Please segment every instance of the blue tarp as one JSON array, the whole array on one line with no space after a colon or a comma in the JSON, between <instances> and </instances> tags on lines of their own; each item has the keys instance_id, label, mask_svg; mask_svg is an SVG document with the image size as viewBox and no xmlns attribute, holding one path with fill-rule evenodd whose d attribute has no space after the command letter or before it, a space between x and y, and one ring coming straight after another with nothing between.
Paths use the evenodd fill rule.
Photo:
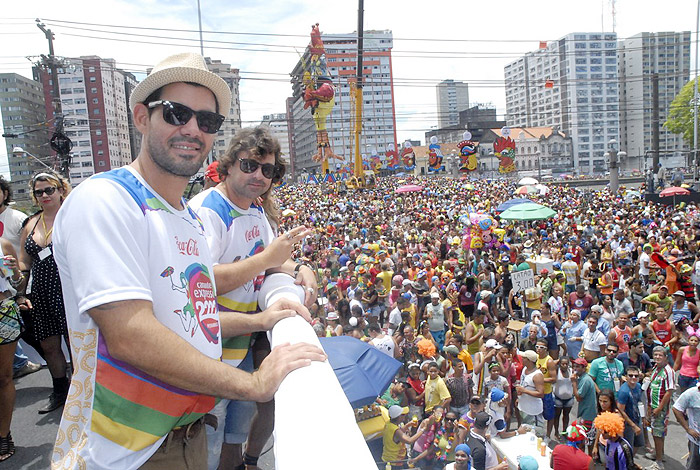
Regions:
<instances>
[{"instance_id":1,"label":"blue tarp","mask_svg":"<svg viewBox=\"0 0 700 470\"><path fill-rule=\"evenodd\" d=\"M498 206L495 210L496 212L500 213L518 204L527 203L533 203L535 202L527 198L515 198L504 202Z\"/></svg>"},{"instance_id":2,"label":"blue tarp","mask_svg":"<svg viewBox=\"0 0 700 470\"><path fill-rule=\"evenodd\" d=\"M328 360L334 371L352 407L357 408L373 403L377 397L382 395L392 381L401 366L401 362L391 357L372 346L356 338L348 336L320 338L321 344L328 356Z\"/></svg>"}]
</instances>

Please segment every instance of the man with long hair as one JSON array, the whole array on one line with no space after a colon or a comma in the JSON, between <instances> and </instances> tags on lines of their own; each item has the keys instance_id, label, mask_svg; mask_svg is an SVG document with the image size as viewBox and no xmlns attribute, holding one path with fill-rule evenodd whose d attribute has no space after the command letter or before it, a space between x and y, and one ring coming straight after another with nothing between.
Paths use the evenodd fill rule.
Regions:
<instances>
[{"instance_id":1,"label":"man with long hair","mask_svg":"<svg viewBox=\"0 0 700 470\"><path fill-rule=\"evenodd\" d=\"M285 166L281 156L279 143L266 126L241 129L233 137L225 154L219 158L217 167L220 183L214 187L201 192L190 201L190 205L204 224L207 242L215 264L214 273L218 293L217 302L220 311L237 311L253 315L259 312L258 293L267 273L284 272L296 278L297 283L305 286L307 307L314 302L317 288L315 275L309 267L294 262L290 257L295 245L312 232L301 225L283 234L276 234L278 210L272 194L274 184L284 176ZM219 427L207 426L210 470L216 469L221 459L222 466L237 468L255 468L260 454L272 431L273 425L273 402L258 403L221 400L212 412L218 417ZM253 371L270 350L266 335L244 335L225 339L222 345L224 362L249 372ZM247 437L248 444L244 455L241 448ZM261 324L259 331L267 330Z\"/></svg>"}]
</instances>

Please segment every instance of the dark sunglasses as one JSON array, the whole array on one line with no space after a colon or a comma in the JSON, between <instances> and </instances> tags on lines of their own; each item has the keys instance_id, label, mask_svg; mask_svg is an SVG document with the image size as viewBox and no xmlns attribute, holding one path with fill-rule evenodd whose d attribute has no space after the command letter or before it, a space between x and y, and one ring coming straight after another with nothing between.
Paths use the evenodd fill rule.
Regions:
<instances>
[{"instance_id":1,"label":"dark sunglasses","mask_svg":"<svg viewBox=\"0 0 700 470\"><path fill-rule=\"evenodd\" d=\"M446 416L445 421L454 421L457 419L453 417L447 417Z\"/></svg>"},{"instance_id":2,"label":"dark sunglasses","mask_svg":"<svg viewBox=\"0 0 700 470\"><path fill-rule=\"evenodd\" d=\"M33 192L34 196L38 198L42 196L44 193L49 196L53 194L56 190L58 188L52 186L42 189L37 189L33 190Z\"/></svg>"},{"instance_id":3,"label":"dark sunglasses","mask_svg":"<svg viewBox=\"0 0 700 470\"><path fill-rule=\"evenodd\" d=\"M285 170L283 166L279 166L270 163L262 164L258 161L253 159L239 159L241 171L248 174L253 173L260 167L263 176L268 179L272 179L275 181L279 181L283 177Z\"/></svg>"},{"instance_id":4,"label":"dark sunglasses","mask_svg":"<svg viewBox=\"0 0 700 470\"><path fill-rule=\"evenodd\" d=\"M188 123L194 114L196 117L197 123L200 130L205 133L214 134L218 131L225 120L225 116L214 112L206 111L195 111L188 107L182 104L165 100L158 100L147 104L148 108L152 109L158 106L163 106L163 117L164 121L173 126L182 126Z\"/></svg>"},{"instance_id":5,"label":"dark sunglasses","mask_svg":"<svg viewBox=\"0 0 700 470\"><path fill-rule=\"evenodd\" d=\"M607 349L607 352L617 353L618 351L619 350L613 349Z\"/></svg>"}]
</instances>

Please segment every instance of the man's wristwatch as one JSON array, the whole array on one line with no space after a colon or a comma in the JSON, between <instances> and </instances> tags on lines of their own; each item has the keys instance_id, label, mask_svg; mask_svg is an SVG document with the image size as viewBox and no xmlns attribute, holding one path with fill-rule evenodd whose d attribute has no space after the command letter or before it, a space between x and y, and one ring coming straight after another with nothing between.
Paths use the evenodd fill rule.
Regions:
<instances>
[{"instance_id":1,"label":"man's wristwatch","mask_svg":"<svg viewBox=\"0 0 700 470\"><path fill-rule=\"evenodd\" d=\"M294 277L296 278L302 266L306 266L305 265L301 263L297 263L294 269Z\"/></svg>"}]
</instances>

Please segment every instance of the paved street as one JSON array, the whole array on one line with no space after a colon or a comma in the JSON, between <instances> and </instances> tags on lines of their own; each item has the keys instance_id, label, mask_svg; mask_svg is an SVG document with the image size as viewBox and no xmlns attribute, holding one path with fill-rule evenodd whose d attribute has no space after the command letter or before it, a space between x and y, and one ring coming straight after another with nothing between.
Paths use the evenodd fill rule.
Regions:
<instances>
[{"instance_id":1,"label":"paved street","mask_svg":"<svg viewBox=\"0 0 700 470\"><path fill-rule=\"evenodd\" d=\"M60 419L60 411L56 411L47 415L39 415L36 410L41 406L51 392L51 380L48 372L45 368L36 373L16 381L17 397L12 424L12 432L17 448L17 452L10 460L0 463L0 469L11 469L44 470L49 468L49 460L56 432ZM672 418L666 445L667 460L664 467L668 470L681 470L685 468L683 457L687 452L687 440L681 427ZM274 464L273 451L269 451L260 459L260 465L263 470L274 470ZM640 457L636 462L645 467L649 466L652 462Z\"/></svg>"}]
</instances>

